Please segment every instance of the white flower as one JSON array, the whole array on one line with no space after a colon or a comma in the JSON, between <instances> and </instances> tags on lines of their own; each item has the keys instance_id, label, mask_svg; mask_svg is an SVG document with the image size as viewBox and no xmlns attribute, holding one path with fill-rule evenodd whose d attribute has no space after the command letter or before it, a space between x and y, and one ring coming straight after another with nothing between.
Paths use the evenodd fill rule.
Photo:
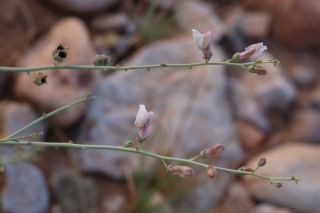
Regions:
<instances>
[{"instance_id":1,"label":"white flower","mask_svg":"<svg viewBox=\"0 0 320 213\"><path fill-rule=\"evenodd\" d=\"M212 34L209 30L207 33L202 34L197 30L196 29L192 29L192 35L197 47L197 48L201 50L203 54L203 58L208 61L212 56L211 41L212 43Z\"/></svg>"},{"instance_id":2,"label":"white flower","mask_svg":"<svg viewBox=\"0 0 320 213\"><path fill-rule=\"evenodd\" d=\"M139 136L140 140L144 140L147 138L148 134L149 125L151 117L153 116L153 112L152 111L148 112L146 109L145 105L141 104L140 103L139 107L134 124L139 128Z\"/></svg>"},{"instance_id":3,"label":"white flower","mask_svg":"<svg viewBox=\"0 0 320 213\"><path fill-rule=\"evenodd\" d=\"M261 41L260 43L254 44L249 46L244 49L246 50L240 53L239 54L240 60L245 60L247 59L254 60L258 58L262 55L265 50L267 50L267 46L265 46Z\"/></svg>"}]
</instances>

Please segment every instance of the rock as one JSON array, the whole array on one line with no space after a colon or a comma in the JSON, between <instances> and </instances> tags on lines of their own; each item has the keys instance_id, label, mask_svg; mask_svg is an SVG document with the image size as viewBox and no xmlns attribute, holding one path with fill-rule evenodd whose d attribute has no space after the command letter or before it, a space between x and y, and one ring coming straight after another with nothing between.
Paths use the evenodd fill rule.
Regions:
<instances>
[{"instance_id":1,"label":"rock","mask_svg":"<svg viewBox=\"0 0 320 213\"><path fill-rule=\"evenodd\" d=\"M320 46L320 33L319 26L316 20L319 20L320 16L320 1L316 0L307 0L303 1L297 0L284 1L280 2L276 0L256 1L244 0L245 4L248 8L262 10L267 12L271 15L272 19L272 33L274 37L289 45L293 47Z\"/></svg>"},{"instance_id":2,"label":"rock","mask_svg":"<svg viewBox=\"0 0 320 213\"><path fill-rule=\"evenodd\" d=\"M315 84L316 76L316 71L313 69L306 66L302 64L297 64L291 68L292 78L297 87L302 88L306 88L314 85Z\"/></svg>"},{"instance_id":3,"label":"rock","mask_svg":"<svg viewBox=\"0 0 320 213\"><path fill-rule=\"evenodd\" d=\"M230 81L229 85L230 85L231 98L235 107L235 113L239 118L246 119L253 123L263 130L269 130L269 124L265 115L269 112L276 110L277 111L288 111L288 110L296 97L296 92L294 88L284 75L280 67L275 67L271 64L264 64L260 66L268 73L265 75L259 75L248 73L244 73L239 80ZM266 54L266 55L260 58L263 60L272 59L272 56Z\"/></svg>"},{"instance_id":4,"label":"rock","mask_svg":"<svg viewBox=\"0 0 320 213\"><path fill-rule=\"evenodd\" d=\"M51 0L49 1L63 9L69 10L69 11L77 13L86 14L91 13L95 13L107 8L108 7L114 6L119 1L115 0L92 0L88 1L84 0Z\"/></svg>"},{"instance_id":5,"label":"rock","mask_svg":"<svg viewBox=\"0 0 320 213\"><path fill-rule=\"evenodd\" d=\"M49 205L49 195L44 176L41 171L35 166L29 163L20 161L20 162L13 163L6 166L5 171L5 185L1 197L1 205L4 212L25 213L39 213L46 212Z\"/></svg>"},{"instance_id":6,"label":"rock","mask_svg":"<svg viewBox=\"0 0 320 213\"><path fill-rule=\"evenodd\" d=\"M286 111L290 106L295 99L296 95L295 89L285 76L281 67L275 67L271 64L265 64L261 65L263 69L267 71L267 75L260 76L248 73L243 76L242 82L248 89L250 96L254 98L258 102L260 107L266 112L273 110L277 110ZM261 57L262 60L266 60L274 58L270 55L267 54L263 57Z\"/></svg>"},{"instance_id":7,"label":"rock","mask_svg":"<svg viewBox=\"0 0 320 213\"><path fill-rule=\"evenodd\" d=\"M248 122L242 121L237 121L236 124L237 131L239 138L242 143L242 145L245 149L250 150L250 149L258 147L258 145L260 145L266 137L266 134L256 127Z\"/></svg>"},{"instance_id":8,"label":"rock","mask_svg":"<svg viewBox=\"0 0 320 213\"><path fill-rule=\"evenodd\" d=\"M212 31L213 40L215 41L219 40L222 36L224 32L224 26L222 22L218 16L213 12L213 10L209 4L198 1L192 0L187 0L183 1L180 1L176 7L176 18L177 22L180 27L190 33L192 29L196 29L203 33L203 32Z\"/></svg>"},{"instance_id":9,"label":"rock","mask_svg":"<svg viewBox=\"0 0 320 213\"><path fill-rule=\"evenodd\" d=\"M252 212L253 207L253 203L250 198L249 194L244 186L238 183L235 183L230 186L226 198L221 205L225 212L232 212L243 213Z\"/></svg>"},{"instance_id":10,"label":"rock","mask_svg":"<svg viewBox=\"0 0 320 213\"><path fill-rule=\"evenodd\" d=\"M53 179L53 187L56 199L57 199L59 204L60 210L62 212L92 213L97 212L96 206L96 202L97 198L96 191L93 181L87 178L81 178L81 177L69 172L70 173L65 173L56 175Z\"/></svg>"},{"instance_id":11,"label":"rock","mask_svg":"<svg viewBox=\"0 0 320 213\"><path fill-rule=\"evenodd\" d=\"M281 188L277 188L268 181L252 177L245 177L245 181L251 195L257 200L269 203L291 209L295 212L319 212L320 208L319 204L320 190L319 166L320 156L320 147L315 145L299 144L292 144L292 143L273 148L273 149L262 153L258 156L248 162L248 167L255 167L258 161L261 157L265 157L267 160L267 165L259 169L259 172L266 175L275 176L297 176L300 180L298 184L291 182L283 182L283 186Z\"/></svg>"},{"instance_id":12,"label":"rock","mask_svg":"<svg viewBox=\"0 0 320 213\"><path fill-rule=\"evenodd\" d=\"M277 207L269 204L262 203L262 204L257 205L253 210L252 212L255 213L294 213L288 209L284 208Z\"/></svg>"},{"instance_id":13,"label":"rock","mask_svg":"<svg viewBox=\"0 0 320 213\"><path fill-rule=\"evenodd\" d=\"M18 130L28 124L34 120L38 117L37 115L29 105L25 103L18 103L11 101L1 101L0 104L0 115L1 125L0 123L1 134L0 132L1 137L5 137ZM40 123L27 130L16 136L25 136L30 135L35 132L40 134L40 132L45 133L46 129L45 125L42 123ZM29 137L29 139L32 138L33 141L40 140L44 137L43 136L39 136L37 137Z\"/></svg>"},{"instance_id":14,"label":"rock","mask_svg":"<svg viewBox=\"0 0 320 213\"><path fill-rule=\"evenodd\" d=\"M49 70L44 73L48 75L48 83L40 87L34 84L26 73L17 74L14 89L15 94L21 99L30 101L35 105L43 112L48 112L74 100L86 95L90 92L92 86L99 75L97 72L92 71L70 70ZM19 65L28 67L33 66L51 65L53 62L51 53L60 43L68 47L68 56L64 63L67 64L80 64L84 65L91 64L94 56L94 51L90 41L88 32L83 22L76 18L65 18L56 24L47 35L43 38L20 60ZM58 124L66 127L74 123L83 113L85 108L84 104L75 106L71 109L56 115L52 120Z\"/></svg>"},{"instance_id":15,"label":"rock","mask_svg":"<svg viewBox=\"0 0 320 213\"><path fill-rule=\"evenodd\" d=\"M270 130L270 124L264 113L259 106L255 99L250 95L249 88L247 88L245 84L238 80L229 79L228 81L228 85L230 89L230 97L233 104L233 110L237 118L242 120L246 120L258 127L260 129L266 132Z\"/></svg>"},{"instance_id":16,"label":"rock","mask_svg":"<svg viewBox=\"0 0 320 213\"><path fill-rule=\"evenodd\" d=\"M210 146L215 143L222 143L226 144L226 150L216 163L223 166L235 166L242 157L242 151L235 137L235 132L232 124L230 110L226 96L224 75L222 67L217 66L194 68L190 70L186 68L175 69L169 68L161 70L151 69L149 73L145 70L122 72L118 72L107 78L100 81L95 89L96 101L90 106L78 137L79 143L89 143L115 145L122 145L126 139L134 139L137 135L138 131L134 124L134 120L139 104L145 104L148 110L152 110L156 114L152 123L152 132L146 144L148 150L158 153L169 153L174 156L186 157L197 153L202 149ZM187 63L201 60L201 54L196 48L191 37L186 38L179 38L168 41L159 42L149 45L137 53L127 64L175 63L179 61ZM128 171L137 171L141 166L137 155L113 151L99 150L79 150L79 162L84 172L101 172L107 175L119 178L123 176L124 169ZM203 178L200 173L194 180L199 179L195 187L181 198L185 202L180 202L179 208L188 208L192 211L200 212L217 203L224 189L230 180L230 176L225 174L219 174L220 177L213 181L206 176L204 171L199 172L205 176ZM153 160L147 159L144 163L143 169L147 173L151 172ZM215 56L216 61L222 60L221 52L216 47Z\"/></svg>"},{"instance_id":17,"label":"rock","mask_svg":"<svg viewBox=\"0 0 320 213\"><path fill-rule=\"evenodd\" d=\"M101 31L110 31L114 30L121 31L126 31L126 29L133 23L130 23L130 21L127 15L123 13L119 13L115 14L109 15L104 15L96 17L92 20L91 25L94 30Z\"/></svg>"},{"instance_id":18,"label":"rock","mask_svg":"<svg viewBox=\"0 0 320 213\"><path fill-rule=\"evenodd\" d=\"M239 23L240 24L239 26L240 30L246 37L251 38L257 39L261 39L265 38L268 34L270 30L270 23L271 19L270 14L269 14L265 12L253 12L249 13L245 13L244 17L243 18Z\"/></svg>"},{"instance_id":19,"label":"rock","mask_svg":"<svg viewBox=\"0 0 320 213\"><path fill-rule=\"evenodd\" d=\"M289 127L286 140L295 141L299 142L302 141L306 141L312 143L320 143L320 130L319 132L320 124L320 112L314 110L310 110L306 109L307 110L301 110L294 114L294 119L293 117L292 125Z\"/></svg>"}]
</instances>

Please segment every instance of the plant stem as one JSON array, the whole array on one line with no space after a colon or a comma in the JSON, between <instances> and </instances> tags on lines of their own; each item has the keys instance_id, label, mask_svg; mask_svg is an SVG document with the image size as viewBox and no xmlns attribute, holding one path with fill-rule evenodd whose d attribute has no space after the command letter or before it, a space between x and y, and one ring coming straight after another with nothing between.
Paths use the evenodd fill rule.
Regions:
<instances>
[{"instance_id":1,"label":"plant stem","mask_svg":"<svg viewBox=\"0 0 320 213\"><path fill-rule=\"evenodd\" d=\"M28 129L44 120L45 120L54 115L72 107L72 106L76 105L85 101L91 100L95 98L94 96L89 95L85 97L83 97L73 102L67 104L63 106L48 113L45 113L40 117L36 119L30 123L18 130L7 136L1 140L0 139L0 143L13 138L21 133L27 129Z\"/></svg>"},{"instance_id":2,"label":"plant stem","mask_svg":"<svg viewBox=\"0 0 320 213\"><path fill-rule=\"evenodd\" d=\"M274 60L267 60L265 61L240 62L239 63L224 61L226 62L207 62L209 63L203 62L198 63L176 64L157 64L145 65L123 66L106 66L84 65L56 65L58 66L52 65L47 66L25 67L6 67L0 66L0 72L10 72L14 73L25 72L42 71L49 70L58 70L62 69L67 70L94 70L113 71L117 71L124 70L122 71L145 69L149 70L155 68L175 68L180 67L191 68L200 66L217 65L224 65L240 67L244 67L252 65L261 64L274 64Z\"/></svg>"},{"instance_id":3,"label":"plant stem","mask_svg":"<svg viewBox=\"0 0 320 213\"><path fill-rule=\"evenodd\" d=\"M188 164L190 165L194 165L202 167L206 169L212 165L199 162L195 161L191 159L186 159L182 158L172 157L156 154L145 150L120 146L104 145L80 144L67 143L53 142L42 142L20 141L3 141L0 145L13 145L24 146L43 147L66 148L90 149L111 150L118 151L134 153L154 158L160 160L162 163L166 161L171 161ZM243 175L254 176L259 178L268 180L273 181L293 181L297 178L289 177L277 177L262 175L255 172L251 172L221 167L214 166L216 170L234 174L239 175Z\"/></svg>"}]
</instances>

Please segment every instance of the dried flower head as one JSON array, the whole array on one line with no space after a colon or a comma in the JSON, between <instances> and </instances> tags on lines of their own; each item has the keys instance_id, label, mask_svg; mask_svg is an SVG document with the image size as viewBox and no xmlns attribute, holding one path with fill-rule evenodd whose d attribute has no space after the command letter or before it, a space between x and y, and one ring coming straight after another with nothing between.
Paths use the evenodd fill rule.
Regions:
<instances>
[{"instance_id":1,"label":"dried flower head","mask_svg":"<svg viewBox=\"0 0 320 213\"><path fill-rule=\"evenodd\" d=\"M267 51L267 46L265 46L262 42L260 43L254 44L247 47L246 47L244 51L239 53L239 59L242 60L248 60L246 59L254 60L261 56L266 49Z\"/></svg>"},{"instance_id":2,"label":"dried flower head","mask_svg":"<svg viewBox=\"0 0 320 213\"><path fill-rule=\"evenodd\" d=\"M139 107L134 124L139 128L139 137L140 141L142 141L146 139L148 135L149 126L152 115L153 117L153 113L152 111L148 112L146 109L145 105L141 104L140 103Z\"/></svg>"},{"instance_id":3,"label":"dried flower head","mask_svg":"<svg viewBox=\"0 0 320 213\"><path fill-rule=\"evenodd\" d=\"M190 177L195 175L196 174L195 170L191 167L187 166L182 166L170 164L167 168L173 175L177 175L181 177Z\"/></svg>"},{"instance_id":4,"label":"dried flower head","mask_svg":"<svg viewBox=\"0 0 320 213\"><path fill-rule=\"evenodd\" d=\"M209 61L211 59L212 55L211 42L212 44L212 34L209 30L207 33L201 34L198 30L194 29L192 29L192 35L198 49L199 49L202 51L203 57L206 61Z\"/></svg>"},{"instance_id":5,"label":"dried flower head","mask_svg":"<svg viewBox=\"0 0 320 213\"><path fill-rule=\"evenodd\" d=\"M61 44L59 44L52 52L52 56L54 61L57 62L62 62L66 59L68 54L67 53L67 49L69 49Z\"/></svg>"},{"instance_id":6,"label":"dried flower head","mask_svg":"<svg viewBox=\"0 0 320 213\"><path fill-rule=\"evenodd\" d=\"M28 74L30 78L35 85L40 86L47 83L47 78L48 76L41 72L29 72Z\"/></svg>"},{"instance_id":7,"label":"dried flower head","mask_svg":"<svg viewBox=\"0 0 320 213\"><path fill-rule=\"evenodd\" d=\"M105 66L110 65L111 57L112 56L108 56L103 54L99 54L95 56L94 59L93 64L96 66Z\"/></svg>"}]
</instances>

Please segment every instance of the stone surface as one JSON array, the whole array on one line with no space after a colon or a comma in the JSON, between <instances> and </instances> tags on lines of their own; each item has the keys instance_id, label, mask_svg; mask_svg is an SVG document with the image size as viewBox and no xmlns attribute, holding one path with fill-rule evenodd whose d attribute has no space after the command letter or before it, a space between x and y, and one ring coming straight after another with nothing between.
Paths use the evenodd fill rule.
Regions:
<instances>
[{"instance_id":1,"label":"stone surface","mask_svg":"<svg viewBox=\"0 0 320 213\"><path fill-rule=\"evenodd\" d=\"M320 165L319 167L320 155L320 146L316 145L296 144L286 144L274 148L261 154L248 162L248 167L255 167L258 161L261 157L265 157L267 160L267 165L259 169L262 174L274 176L297 176L300 180L298 184L291 182L284 182L282 188L276 188L267 181L252 177L245 177L245 181L252 196L257 200L285 207L294 210L294 212L320 212L319 200L320 198L320 182L319 173Z\"/></svg>"},{"instance_id":2,"label":"stone surface","mask_svg":"<svg viewBox=\"0 0 320 213\"><path fill-rule=\"evenodd\" d=\"M294 141L298 142L305 141L312 143L320 143L320 112L315 110L303 110L295 113L293 118L292 125L290 126L288 131L286 140Z\"/></svg>"},{"instance_id":3,"label":"stone surface","mask_svg":"<svg viewBox=\"0 0 320 213\"><path fill-rule=\"evenodd\" d=\"M150 137L145 146L154 152L165 153L175 156L187 156L192 155L215 143L224 143L227 149L216 162L220 165L233 166L241 159L242 153L237 141L231 119L230 109L226 98L225 83L222 66L210 66L190 69L186 68L174 69L168 68L161 70L152 69L149 73L145 70L122 72L118 72L107 78L100 81L95 89L96 101L92 103L88 111L77 141L84 143L94 142L96 144L121 145L128 139L133 139L137 136L138 130L134 125L134 120L139 104L145 104L148 110L152 110L155 114L152 124L152 129ZM135 54L128 64L142 64L188 62L201 61L201 54L196 48L190 35L186 38L181 38L152 44ZM133 154L99 150L80 150L79 155L79 162L83 170L87 172L102 172L110 176L119 177L123 176L123 170L134 171L140 167L139 157ZM231 177L225 174L219 174L220 177L213 181L206 176L204 171L199 171L204 177L199 174L198 184L181 198L184 202L178 207L194 209L196 211L202 211L217 203L223 190ZM152 159L145 159L143 167L146 172L150 172ZM221 52L216 48L215 59L222 60ZM198 197L201 202L193 198Z\"/></svg>"},{"instance_id":4,"label":"stone surface","mask_svg":"<svg viewBox=\"0 0 320 213\"><path fill-rule=\"evenodd\" d=\"M5 167L5 185L2 192L1 199L1 205L4 212L25 213L40 213L45 212L48 207L49 203L49 195L44 176L41 171L35 166L29 163L20 161L15 163L10 164Z\"/></svg>"},{"instance_id":5,"label":"stone surface","mask_svg":"<svg viewBox=\"0 0 320 213\"><path fill-rule=\"evenodd\" d=\"M241 142L243 147L250 150L250 149L258 147L263 141L266 137L266 134L262 131L253 125L248 122L242 121L238 121L237 120L236 125L238 136Z\"/></svg>"},{"instance_id":6,"label":"stone surface","mask_svg":"<svg viewBox=\"0 0 320 213\"><path fill-rule=\"evenodd\" d=\"M314 85L316 80L316 70L313 69L305 65L301 64L296 64L298 65L294 65L291 69L291 73L292 71L291 77L296 85L300 88L306 88Z\"/></svg>"},{"instance_id":7,"label":"stone surface","mask_svg":"<svg viewBox=\"0 0 320 213\"><path fill-rule=\"evenodd\" d=\"M56 5L57 5L61 8L77 13L92 13L101 11L106 8L111 6L116 5L114 4L120 1L114 0L89 0L91 1L83 0L51 0L49 1Z\"/></svg>"},{"instance_id":8,"label":"stone surface","mask_svg":"<svg viewBox=\"0 0 320 213\"><path fill-rule=\"evenodd\" d=\"M52 182L54 192L56 200L58 201L59 205L60 212L64 212L91 213L97 212L97 206L96 202L97 198L95 186L92 180L87 178L83 178L73 173L69 172L55 175Z\"/></svg>"},{"instance_id":9,"label":"stone surface","mask_svg":"<svg viewBox=\"0 0 320 213\"><path fill-rule=\"evenodd\" d=\"M1 120L0 126L1 134L0 132L1 137L3 137L7 136L23 127L28 124L34 120L38 117L37 115L29 105L24 103L19 103L11 101L1 101L0 104L0 122ZM46 129L45 125L42 123L40 123L18 135L16 136L26 136L31 134L34 132L40 133L41 132L45 133ZM31 139L36 140L40 140L44 137L40 137L34 138L34 137Z\"/></svg>"},{"instance_id":10,"label":"stone surface","mask_svg":"<svg viewBox=\"0 0 320 213\"><path fill-rule=\"evenodd\" d=\"M221 38L224 32L224 26L222 22L218 16L214 13L211 5L199 1L189 0L183 0L185 1L180 1L176 7L176 18L177 22L180 27L190 33L192 29L198 29L201 33L205 32L210 31L212 32L213 40L217 41Z\"/></svg>"},{"instance_id":11,"label":"stone surface","mask_svg":"<svg viewBox=\"0 0 320 213\"><path fill-rule=\"evenodd\" d=\"M257 205L253 210L252 212L255 213L294 213L291 210L284 208L277 207L269 204L262 203L262 204Z\"/></svg>"},{"instance_id":12,"label":"stone surface","mask_svg":"<svg viewBox=\"0 0 320 213\"><path fill-rule=\"evenodd\" d=\"M118 30L122 31L129 27L132 23L131 24L129 18L126 14L122 13L118 13L116 14L108 15L104 15L96 17L92 20L91 25L93 29L99 31Z\"/></svg>"},{"instance_id":13,"label":"stone surface","mask_svg":"<svg viewBox=\"0 0 320 213\"><path fill-rule=\"evenodd\" d=\"M288 80L280 67L275 67L271 64L264 64L260 66L267 71L267 75L258 75L247 72L241 75L239 79L229 80L231 99L234 105L235 114L239 118L247 120L251 122L263 130L269 131L270 126L269 121L266 116L266 114L272 111L287 111L296 98L296 91L292 84ZM274 58L267 53L261 57L261 60L266 60Z\"/></svg>"},{"instance_id":14,"label":"stone surface","mask_svg":"<svg viewBox=\"0 0 320 213\"><path fill-rule=\"evenodd\" d=\"M242 82L248 89L250 96L254 98L262 109L266 112L272 110L287 110L290 105L294 100L296 96L296 91L292 84L289 82L280 66L275 67L271 64L265 64L261 65L263 69L267 71L267 74L262 76L257 75L248 73L243 76ZM273 59L273 57L267 53L260 59L264 60Z\"/></svg>"},{"instance_id":15,"label":"stone surface","mask_svg":"<svg viewBox=\"0 0 320 213\"><path fill-rule=\"evenodd\" d=\"M265 38L268 34L270 30L270 24L271 18L269 14L265 12L252 12L250 13L245 13L245 14L242 20L240 21L239 26L240 30L246 37L251 38L260 39Z\"/></svg>"},{"instance_id":16,"label":"stone surface","mask_svg":"<svg viewBox=\"0 0 320 213\"><path fill-rule=\"evenodd\" d=\"M319 26L318 21L320 17L320 1L316 0L305 0L303 1L299 0L281 1L275 0L255 1L247 0L243 0L248 8L267 11L272 17L272 33L274 37L278 39L282 42L294 47L319 46L320 44L320 30Z\"/></svg>"},{"instance_id":17,"label":"stone surface","mask_svg":"<svg viewBox=\"0 0 320 213\"><path fill-rule=\"evenodd\" d=\"M259 128L264 131L269 131L270 129L270 124L264 113L259 106L254 98L250 95L249 88L247 88L245 84L238 80L229 79L228 81L228 85L230 89L230 94L231 100L233 104L233 110L235 114L236 117L242 120L245 120L253 124Z\"/></svg>"},{"instance_id":18,"label":"stone surface","mask_svg":"<svg viewBox=\"0 0 320 213\"><path fill-rule=\"evenodd\" d=\"M45 72L48 76L48 83L40 87L34 84L26 73L17 74L14 89L15 94L21 99L32 102L41 112L48 112L88 94L91 90L91 88L99 74L93 71L67 70L50 70ZM33 66L40 66L53 64L51 53L60 43L68 47L68 56L64 63L67 64L75 64L84 65L91 64L94 56L94 51L90 41L88 32L83 22L76 18L65 18L54 25L48 34L37 43L34 48L27 52L25 56L20 60L19 65L28 67ZM75 122L83 113L85 108L85 104L75 106L71 109L54 116L53 121L63 126L68 126Z\"/></svg>"},{"instance_id":19,"label":"stone surface","mask_svg":"<svg viewBox=\"0 0 320 213\"><path fill-rule=\"evenodd\" d=\"M225 211L226 212L232 212L243 213L252 212L253 207L253 203L250 198L249 194L242 184L238 183L233 183L230 187L227 193L227 195L221 206Z\"/></svg>"}]
</instances>

